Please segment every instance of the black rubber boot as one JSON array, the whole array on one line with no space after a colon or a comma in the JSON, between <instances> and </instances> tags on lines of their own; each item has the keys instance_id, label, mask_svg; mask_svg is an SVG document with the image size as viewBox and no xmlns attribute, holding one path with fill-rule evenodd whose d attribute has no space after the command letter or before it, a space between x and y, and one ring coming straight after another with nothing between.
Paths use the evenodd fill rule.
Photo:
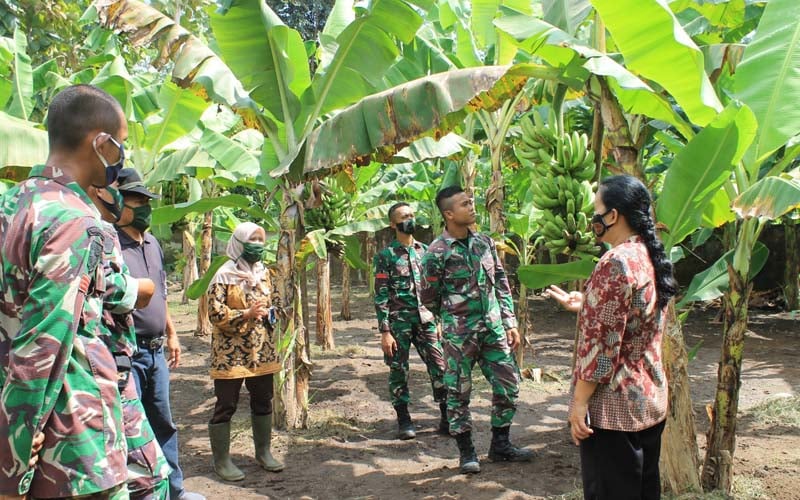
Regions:
<instances>
[{"instance_id":1,"label":"black rubber boot","mask_svg":"<svg viewBox=\"0 0 800 500\"><path fill-rule=\"evenodd\" d=\"M534 455L532 451L517 447L512 444L509 439L509 431L510 427L492 427L492 439L488 456L490 460L495 462L499 461L526 462L532 460Z\"/></svg>"},{"instance_id":2,"label":"black rubber boot","mask_svg":"<svg viewBox=\"0 0 800 500\"><path fill-rule=\"evenodd\" d=\"M463 474L472 474L480 472L480 464L471 439L471 432L468 431L455 436L456 441L459 449L460 455L459 463L460 467L460 472Z\"/></svg>"},{"instance_id":3,"label":"black rubber boot","mask_svg":"<svg viewBox=\"0 0 800 500\"><path fill-rule=\"evenodd\" d=\"M397 414L398 426L399 431L397 437L402 440L414 439L416 436L415 430L408 410L407 404L401 404L394 407Z\"/></svg>"},{"instance_id":4,"label":"black rubber boot","mask_svg":"<svg viewBox=\"0 0 800 500\"><path fill-rule=\"evenodd\" d=\"M438 433L442 435L449 436L449 424L447 416L447 404L445 400L439 402L440 415L440 419L438 429Z\"/></svg>"}]
</instances>

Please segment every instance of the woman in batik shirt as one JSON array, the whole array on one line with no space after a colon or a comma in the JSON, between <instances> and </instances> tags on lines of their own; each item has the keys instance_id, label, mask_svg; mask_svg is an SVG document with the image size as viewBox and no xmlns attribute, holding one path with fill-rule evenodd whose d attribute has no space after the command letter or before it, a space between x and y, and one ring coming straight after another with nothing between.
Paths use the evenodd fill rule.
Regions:
<instances>
[{"instance_id":1,"label":"woman in batik shirt","mask_svg":"<svg viewBox=\"0 0 800 500\"><path fill-rule=\"evenodd\" d=\"M279 299L272 285L269 272L262 262L264 254L265 231L256 224L246 222L237 226L228 243L226 253L229 259L215 274L208 291L209 318L213 326L210 374L214 382L216 400L213 417L209 423L209 432L215 472L225 480L236 481L245 478L244 473L232 463L229 452L231 419L236 410L242 383L246 385L250 395L251 419L256 461L266 470L276 472L283 470L283 464L274 459L270 452L272 421L273 374L281 370L276 348L275 323L275 306L279 306Z\"/></svg>"},{"instance_id":2,"label":"woman in batik shirt","mask_svg":"<svg viewBox=\"0 0 800 500\"><path fill-rule=\"evenodd\" d=\"M677 290L672 267L656 234L651 209L651 198L645 186L636 178L629 176L613 176L602 181L595 197L592 228L599 241L612 247L601 257L583 292L567 292L552 286L547 293L569 310L579 313L579 337L569 418L572 439L580 448L584 495L585 499L656 499L660 497L659 459L661 438L667 409L667 379L661 362L661 347L666 306Z\"/></svg>"}]
</instances>

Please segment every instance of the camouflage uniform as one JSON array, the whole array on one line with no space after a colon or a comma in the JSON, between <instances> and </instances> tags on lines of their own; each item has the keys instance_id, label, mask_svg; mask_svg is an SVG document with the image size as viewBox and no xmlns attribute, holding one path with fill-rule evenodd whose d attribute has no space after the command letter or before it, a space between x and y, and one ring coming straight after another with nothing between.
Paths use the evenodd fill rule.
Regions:
<instances>
[{"instance_id":1,"label":"camouflage uniform","mask_svg":"<svg viewBox=\"0 0 800 500\"><path fill-rule=\"evenodd\" d=\"M134 308L138 294L138 280L131 277L123 261L116 229L110 224L101 221L105 242L103 263L105 268L106 288L103 298L103 325L108 329L106 341L115 357L123 362L128 369L119 371L125 435L128 452L127 462L128 468L128 479L127 484L130 497L137 500L167 499L169 490L168 476L171 470L168 465L145 414L144 408L138 396L134 379L130 375L130 360L137 350L135 332L131 312ZM119 369L122 364L117 363Z\"/></svg>"},{"instance_id":2,"label":"camouflage uniform","mask_svg":"<svg viewBox=\"0 0 800 500\"><path fill-rule=\"evenodd\" d=\"M102 314L102 291L105 287L104 271L101 262L104 246L99 214L81 187L56 167L34 167L29 179L8 190L0 199L0 287L4 295L0 307L0 458L0 494L30 494L37 498L70 497L104 492L108 498L127 498L126 448L122 426L122 414L115 361L103 339ZM28 467L33 436L40 431L44 433L44 442L35 470Z\"/></svg>"},{"instance_id":3,"label":"camouflage uniform","mask_svg":"<svg viewBox=\"0 0 800 500\"><path fill-rule=\"evenodd\" d=\"M420 305L419 296L423 286L421 267L421 259L427 246L415 240L411 247L405 247L395 239L390 245L377 254L374 259L375 277L375 304L380 332L390 331L397 344L397 349L393 357L384 356L386 364L390 366L389 385L390 395L393 406L409 403L408 383L410 346L413 343L426 366L431 382L435 401L443 401L446 396L446 390L443 384L443 374L445 367L441 346L436 329L435 319L430 311Z\"/></svg>"},{"instance_id":4,"label":"camouflage uniform","mask_svg":"<svg viewBox=\"0 0 800 500\"><path fill-rule=\"evenodd\" d=\"M422 266L427 285L421 293L422 304L442 319L444 353L446 362L444 381L448 391L447 404L451 435L458 435L472 430L469 408L473 365L477 362L486 378L491 384L493 394L491 424L495 428L509 427L516 410L515 402L518 395L519 373L507 342L505 331L517 327L510 287L504 270L498 258L493 240L485 235L470 233L467 244L445 233L432 242L422 260Z\"/></svg>"}]
</instances>

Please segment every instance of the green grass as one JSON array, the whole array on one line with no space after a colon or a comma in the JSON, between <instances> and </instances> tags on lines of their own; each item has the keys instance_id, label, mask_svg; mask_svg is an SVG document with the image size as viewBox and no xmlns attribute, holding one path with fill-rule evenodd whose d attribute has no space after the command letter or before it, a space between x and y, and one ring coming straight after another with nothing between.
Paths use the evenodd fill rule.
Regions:
<instances>
[{"instance_id":1,"label":"green grass","mask_svg":"<svg viewBox=\"0 0 800 500\"><path fill-rule=\"evenodd\" d=\"M790 397L780 397L767 400L752 408L748 413L752 414L756 421L762 424L770 426L784 426L800 428L800 396L794 396Z\"/></svg>"}]
</instances>

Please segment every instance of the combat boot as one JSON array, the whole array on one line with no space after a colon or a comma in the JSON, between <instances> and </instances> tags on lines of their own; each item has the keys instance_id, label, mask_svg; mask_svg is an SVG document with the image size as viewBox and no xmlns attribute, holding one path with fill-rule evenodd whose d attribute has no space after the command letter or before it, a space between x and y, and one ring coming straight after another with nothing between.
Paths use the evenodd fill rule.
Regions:
<instances>
[{"instance_id":1,"label":"combat boot","mask_svg":"<svg viewBox=\"0 0 800 500\"><path fill-rule=\"evenodd\" d=\"M218 476L224 480L229 481L239 481L244 479L245 475L240 469L233 464L230 457L230 421L216 424L209 424L208 428L209 436L213 459L213 467Z\"/></svg>"},{"instance_id":2,"label":"combat boot","mask_svg":"<svg viewBox=\"0 0 800 500\"><path fill-rule=\"evenodd\" d=\"M266 470L272 472L281 472L284 468L284 464L276 460L272 455L270 449L271 445L272 425L272 415L266 415L260 416L252 415L251 418L256 461Z\"/></svg>"},{"instance_id":3,"label":"combat boot","mask_svg":"<svg viewBox=\"0 0 800 500\"><path fill-rule=\"evenodd\" d=\"M480 464L471 439L471 432L469 431L456 435L455 437L460 453L459 465L461 474L472 474L480 472Z\"/></svg>"},{"instance_id":4,"label":"combat boot","mask_svg":"<svg viewBox=\"0 0 800 500\"><path fill-rule=\"evenodd\" d=\"M533 457L532 451L517 447L512 444L509 439L509 432L510 426L504 427L492 427L492 439L489 451L488 458L493 462L502 461L521 462L530 461Z\"/></svg>"},{"instance_id":5,"label":"combat boot","mask_svg":"<svg viewBox=\"0 0 800 500\"><path fill-rule=\"evenodd\" d=\"M402 440L414 439L416 436L415 430L409 413L407 404L403 403L395 406L394 407L397 414L397 418L399 431L397 437Z\"/></svg>"},{"instance_id":6,"label":"combat boot","mask_svg":"<svg viewBox=\"0 0 800 500\"><path fill-rule=\"evenodd\" d=\"M439 402L440 415L440 419L438 429L438 434L449 436L449 424L447 416L447 404L445 400Z\"/></svg>"}]
</instances>

